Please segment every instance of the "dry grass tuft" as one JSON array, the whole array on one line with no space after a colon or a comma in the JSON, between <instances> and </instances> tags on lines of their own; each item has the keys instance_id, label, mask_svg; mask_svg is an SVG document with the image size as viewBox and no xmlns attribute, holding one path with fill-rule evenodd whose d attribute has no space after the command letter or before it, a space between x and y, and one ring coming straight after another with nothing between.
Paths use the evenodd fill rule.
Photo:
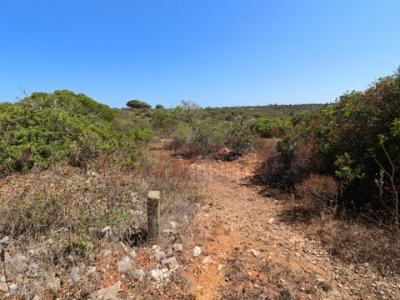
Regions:
<instances>
[{"instance_id":1,"label":"dry grass tuft","mask_svg":"<svg viewBox=\"0 0 400 300\"><path fill-rule=\"evenodd\" d=\"M400 236L395 232L385 229L373 227L365 227L361 225L345 223L342 221L337 221L326 223L322 226L318 233L323 245L327 248L331 255L340 259L347 263L360 264L373 267L383 275L396 275L400 274Z\"/></svg>"},{"instance_id":2,"label":"dry grass tuft","mask_svg":"<svg viewBox=\"0 0 400 300\"><path fill-rule=\"evenodd\" d=\"M326 207L330 205L334 205L336 201L338 193L338 186L334 178L327 176L316 174L312 174L307 178L299 183L295 185L295 189L296 193L304 204L305 208L320 214L322 210Z\"/></svg>"},{"instance_id":3,"label":"dry grass tuft","mask_svg":"<svg viewBox=\"0 0 400 300\"><path fill-rule=\"evenodd\" d=\"M172 220L182 223L190 218L194 211L196 203L199 199L199 191L190 184L189 166L169 160L145 160L133 170L127 168L111 159L101 158L88 167L86 172L80 169L62 165L55 166L45 171L34 171L26 175L16 174L4 179L0 187L0 236L8 236L22 248L38 246L45 241L52 241L52 254L51 261L63 262L68 255L72 255L79 259L84 259L96 252L103 240L121 241L126 244L135 245L145 242L147 224L146 205L147 192L154 189L162 191L162 230L168 227Z\"/></svg>"}]
</instances>

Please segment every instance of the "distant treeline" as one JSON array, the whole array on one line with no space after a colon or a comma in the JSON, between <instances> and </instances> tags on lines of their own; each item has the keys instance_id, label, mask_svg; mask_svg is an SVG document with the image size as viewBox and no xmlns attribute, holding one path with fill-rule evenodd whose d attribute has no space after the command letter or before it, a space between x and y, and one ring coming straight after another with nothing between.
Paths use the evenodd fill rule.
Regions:
<instances>
[{"instance_id":1,"label":"distant treeline","mask_svg":"<svg viewBox=\"0 0 400 300\"><path fill-rule=\"evenodd\" d=\"M214 110L218 111L237 112L249 114L256 116L265 116L269 117L276 116L280 116L289 114L308 113L318 112L322 108L328 104L291 104L287 105L281 104L274 104L262 106L243 106L221 107L207 107L204 109L212 111Z\"/></svg>"}]
</instances>

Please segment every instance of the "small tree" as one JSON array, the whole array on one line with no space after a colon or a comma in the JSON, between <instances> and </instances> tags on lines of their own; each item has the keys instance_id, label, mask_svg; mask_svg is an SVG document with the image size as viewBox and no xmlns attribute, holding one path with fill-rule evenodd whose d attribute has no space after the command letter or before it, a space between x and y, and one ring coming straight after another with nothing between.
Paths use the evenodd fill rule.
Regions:
<instances>
[{"instance_id":1,"label":"small tree","mask_svg":"<svg viewBox=\"0 0 400 300\"><path fill-rule=\"evenodd\" d=\"M126 105L131 108L134 109L150 109L151 107L151 105L150 105L145 102L140 100L135 99L133 100L128 101Z\"/></svg>"},{"instance_id":2,"label":"small tree","mask_svg":"<svg viewBox=\"0 0 400 300\"><path fill-rule=\"evenodd\" d=\"M163 105L159 104L158 103L155 107L155 109L165 109Z\"/></svg>"}]
</instances>

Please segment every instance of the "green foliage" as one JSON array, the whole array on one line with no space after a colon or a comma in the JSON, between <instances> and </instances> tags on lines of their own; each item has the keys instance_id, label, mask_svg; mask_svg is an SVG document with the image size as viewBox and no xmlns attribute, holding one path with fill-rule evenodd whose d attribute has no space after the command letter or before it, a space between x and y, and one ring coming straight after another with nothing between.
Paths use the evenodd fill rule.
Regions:
<instances>
[{"instance_id":1,"label":"green foliage","mask_svg":"<svg viewBox=\"0 0 400 300\"><path fill-rule=\"evenodd\" d=\"M13 171L26 171L33 167L46 168L54 161L66 160L75 166L84 166L88 160L93 159L101 153L105 153L114 149L124 143L128 137L132 143L137 140L148 140L150 133L146 131L127 132L127 138L124 131L119 129L115 120L117 113L105 105L101 104L82 94L77 94L63 90L49 94L45 93L34 93L30 96L14 104L5 103L0 105L0 175L5 175Z\"/></svg>"},{"instance_id":2,"label":"green foliage","mask_svg":"<svg viewBox=\"0 0 400 300\"><path fill-rule=\"evenodd\" d=\"M252 129L259 135L265 138L277 137L281 137L285 135L292 127L291 117L286 116L276 117L267 118L261 117L256 119L255 123L253 124Z\"/></svg>"},{"instance_id":3,"label":"green foliage","mask_svg":"<svg viewBox=\"0 0 400 300\"><path fill-rule=\"evenodd\" d=\"M202 109L192 102L184 102L182 105L172 110L165 110L161 112L152 112L153 125L171 129L173 138L172 147L176 150L180 149L189 154L211 155L216 153L226 146L236 154L240 155L252 150L255 138L255 136L251 129L252 120L246 120L240 116L233 116L227 119L229 120L214 118L208 109Z\"/></svg>"},{"instance_id":4,"label":"green foliage","mask_svg":"<svg viewBox=\"0 0 400 300\"><path fill-rule=\"evenodd\" d=\"M176 116L175 110L159 109L157 109L152 111L151 116L151 124L153 128L153 130L157 132L160 136L171 136L178 126L178 122L179 122L178 118Z\"/></svg>"},{"instance_id":5,"label":"green foliage","mask_svg":"<svg viewBox=\"0 0 400 300\"><path fill-rule=\"evenodd\" d=\"M204 120L197 123L196 127L192 128L190 139L188 145L191 151L205 155L211 154L216 152L224 146L224 140L225 134L224 130L220 124L214 123L208 120Z\"/></svg>"},{"instance_id":6,"label":"green foliage","mask_svg":"<svg viewBox=\"0 0 400 300\"><path fill-rule=\"evenodd\" d=\"M392 133L394 137L400 137L400 118L396 118L393 122Z\"/></svg>"},{"instance_id":7,"label":"green foliage","mask_svg":"<svg viewBox=\"0 0 400 300\"><path fill-rule=\"evenodd\" d=\"M340 184L339 206L341 211L354 212L364 211L385 212L393 209L392 191L390 179L387 175L382 176L381 169L392 170L395 165L394 176L395 180L394 185L398 185L400 181L400 111L400 73L380 79L372 86L364 92L350 92L340 97L337 104L328 106L313 116L305 118L301 121L296 121L290 137L286 140L281 142L279 163L282 168L278 168L282 178L286 176L291 178L290 182L292 186L303 179L311 173L327 174L336 177ZM302 176L297 177L290 173L301 161L309 168ZM385 144L384 150L381 143L383 139ZM286 148L285 145L294 145Z\"/></svg>"},{"instance_id":8,"label":"green foliage","mask_svg":"<svg viewBox=\"0 0 400 300\"><path fill-rule=\"evenodd\" d=\"M354 166L354 162L351 158L349 154L347 152L342 155L338 155L337 158L335 162L335 166L337 167L335 173L336 177L344 184L347 184L352 182L357 179L361 179L365 174L361 173L360 169L355 167Z\"/></svg>"},{"instance_id":9,"label":"green foliage","mask_svg":"<svg viewBox=\"0 0 400 300\"><path fill-rule=\"evenodd\" d=\"M150 105L143 101L135 99L136 100L132 100L128 101L126 105L131 108L134 109L151 109L151 105Z\"/></svg>"},{"instance_id":10,"label":"green foliage","mask_svg":"<svg viewBox=\"0 0 400 300\"><path fill-rule=\"evenodd\" d=\"M242 117L238 117L233 120L226 125L228 129L226 130L224 139L225 139L224 144L229 148L235 153L240 155L249 152L253 149L255 138L255 136L251 128L252 124L252 120L246 120Z\"/></svg>"},{"instance_id":11,"label":"green foliage","mask_svg":"<svg viewBox=\"0 0 400 300\"><path fill-rule=\"evenodd\" d=\"M94 248L93 244L90 240L90 239L91 238L84 234L73 234L69 239L67 249L66 247L66 252L69 253L71 252L83 256Z\"/></svg>"}]
</instances>

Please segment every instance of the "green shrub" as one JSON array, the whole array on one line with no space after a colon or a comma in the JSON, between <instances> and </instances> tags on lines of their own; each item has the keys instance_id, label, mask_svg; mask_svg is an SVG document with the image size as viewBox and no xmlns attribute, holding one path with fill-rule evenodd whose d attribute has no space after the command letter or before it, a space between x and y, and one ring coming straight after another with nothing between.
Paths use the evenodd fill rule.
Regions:
<instances>
[{"instance_id":1,"label":"green shrub","mask_svg":"<svg viewBox=\"0 0 400 300\"><path fill-rule=\"evenodd\" d=\"M286 116L281 117L277 117L267 118L261 117L256 119L255 123L252 126L252 130L256 133L262 137L266 138L277 137L281 137L285 135L292 127L292 123L290 118Z\"/></svg>"},{"instance_id":2,"label":"green shrub","mask_svg":"<svg viewBox=\"0 0 400 300\"><path fill-rule=\"evenodd\" d=\"M189 145L191 140L192 131L191 127L187 124L180 121L176 128L174 134L173 132L171 147L176 151L179 149L190 146Z\"/></svg>"},{"instance_id":3,"label":"green shrub","mask_svg":"<svg viewBox=\"0 0 400 300\"><path fill-rule=\"evenodd\" d=\"M188 144L189 148L194 152L199 154L206 155L214 153L221 149L224 145L225 133L223 127L219 124L215 124L209 120L205 120L198 123L192 134Z\"/></svg>"},{"instance_id":4,"label":"green shrub","mask_svg":"<svg viewBox=\"0 0 400 300\"><path fill-rule=\"evenodd\" d=\"M75 166L83 166L90 160L99 155L123 146L129 140L129 146L138 141L148 141L151 134L148 129L141 130L145 125L139 124L134 120L128 119L126 131L120 129L116 121L116 112L105 105L101 104L82 94L77 94L63 90L49 94L45 93L34 93L30 96L14 104L5 103L0 105L0 176L5 175L13 171L25 171L34 167L47 168L52 162L66 160ZM133 128L138 129L133 133L129 130Z\"/></svg>"},{"instance_id":5,"label":"green shrub","mask_svg":"<svg viewBox=\"0 0 400 300\"><path fill-rule=\"evenodd\" d=\"M151 123L153 130L159 134L161 136L167 137L172 135L175 130L177 129L179 121L179 119L176 115L176 114L175 110L161 109L157 109L152 111L151 116Z\"/></svg>"},{"instance_id":6,"label":"green shrub","mask_svg":"<svg viewBox=\"0 0 400 300\"><path fill-rule=\"evenodd\" d=\"M206 109L202 109L195 104L190 102L184 102L182 105L172 110L153 113L153 124L174 129L173 136L172 147L176 150L180 149L189 154L211 155L216 153L226 146L238 155L244 154L253 148L255 137L251 129L252 121L239 116L231 116L230 120L214 118L211 113L215 110Z\"/></svg>"},{"instance_id":7,"label":"green shrub","mask_svg":"<svg viewBox=\"0 0 400 300\"><path fill-rule=\"evenodd\" d=\"M150 105L143 101L135 99L136 100L132 100L128 101L126 105L131 108L134 109L151 109L151 105Z\"/></svg>"},{"instance_id":8,"label":"green shrub","mask_svg":"<svg viewBox=\"0 0 400 300\"><path fill-rule=\"evenodd\" d=\"M372 213L381 218L384 213L386 221L399 214L397 202L398 194L396 190L400 185L400 124L399 120L400 112L400 72L381 79L364 92L351 92L341 96L336 105L329 105L313 116L304 117L300 120L296 120L291 136L279 143L279 156L276 160L278 178L283 179L284 185L292 187L312 173L326 174L335 177L339 184L338 213ZM268 173L264 177L274 177Z\"/></svg>"},{"instance_id":9,"label":"green shrub","mask_svg":"<svg viewBox=\"0 0 400 300\"><path fill-rule=\"evenodd\" d=\"M240 117L234 119L226 125L228 128L225 133L224 144L229 148L236 154L241 155L253 150L255 141L255 136L251 128L252 123L251 120L246 120Z\"/></svg>"}]
</instances>

